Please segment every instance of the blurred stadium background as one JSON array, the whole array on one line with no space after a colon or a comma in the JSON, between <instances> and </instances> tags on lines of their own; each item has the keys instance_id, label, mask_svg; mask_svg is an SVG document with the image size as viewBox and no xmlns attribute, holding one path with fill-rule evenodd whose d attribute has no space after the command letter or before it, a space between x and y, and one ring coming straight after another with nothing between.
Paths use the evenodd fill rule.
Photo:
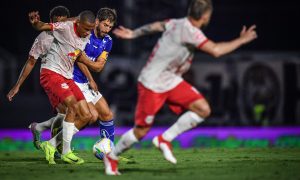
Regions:
<instances>
[{"instance_id":1,"label":"blurred stadium background","mask_svg":"<svg viewBox=\"0 0 300 180\"><path fill-rule=\"evenodd\" d=\"M209 101L212 107L212 115L198 128L187 134L180 139L189 139L188 144L178 138L178 147L290 147L300 147L300 41L298 21L300 17L299 2L290 0L283 1L233 0L218 1L214 0L214 13L210 24L204 31L210 39L217 41L228 40L238 36L243 25L256 24L259 39L235 52L218 59L210 57L199 52L195 56L192 68L184 77L197 87ZM32 10L39 10L42 20L47 22L50 9L57 5L63 5L69 8L73 17L83 10L88 9L96 13L99 8L107 6L115 8L118 12L118 25L122 25L132 28L157 20L182 17L186 15L188 0L90 0L86 1L72 0L60 1L56 0L46 1L32 0L20 1L12 0L1 4L1 18L0 65L0 150L33 149L30 140L31 136L26 128L33 121L39 122L50 118L53 114L48 100L39 83L39 63L24 84L20 92L15 98L13 102L8 102L5 96L17 79L19 73L27 58L28 52L38 32L33 29L28 21L27 13ZM113 48L106 66L102 73L94 75L101 92L108 101L116 116L117 136L125 131L127 127L132 126L136 101L136 90L137 76L145 62L160 34L157 34L131 41L120 40L112 35L114 41ZM98 135L97 125L80 133L74 143L76 147L89 148ZM165 106L156 118L155 128L149 138L174 122L176 118ZM147 141L142 146L148 147L151 141Z\"/></svg>"}]
</instances>

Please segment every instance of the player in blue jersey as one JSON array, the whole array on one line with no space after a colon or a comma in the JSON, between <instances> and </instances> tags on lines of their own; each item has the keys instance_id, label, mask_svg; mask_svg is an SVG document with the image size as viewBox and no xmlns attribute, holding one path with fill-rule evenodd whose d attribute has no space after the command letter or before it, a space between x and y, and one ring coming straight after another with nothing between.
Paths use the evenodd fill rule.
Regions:
<instances>
[{"instance_id":1,"label":"player in blue jersey","mask_svg":"<svg viewBox=\"0 0 300 180\"><path fill-rule=\"evenodd\" d=\"M114 125L113 114L108 105L104 97L98 92L97 86L92 77L86 65L78 61L74 68L73 79L82 91L87 101L92 112L97 112L99 121L100 132L101 138L107 137L112 141L114 141ZM90 39L86 46L84 51L87 56L95 63L88 67L92 70L98 72L102 70L104 65L111 50L113 41L111 37L108 34L111 30L115 23L117 17L115 9L105 8L101 8L97 13L95 30L91 32Z\"/></svg>"}]
</instances>

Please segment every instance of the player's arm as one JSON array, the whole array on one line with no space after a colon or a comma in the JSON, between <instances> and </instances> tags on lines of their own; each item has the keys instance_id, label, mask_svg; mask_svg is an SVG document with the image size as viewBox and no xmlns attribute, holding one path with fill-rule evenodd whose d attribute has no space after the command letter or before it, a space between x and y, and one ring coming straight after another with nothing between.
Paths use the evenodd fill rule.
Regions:
<instances>
[{"instance_id":1,"label":"player's arm","mask_svg":"<svg viewBox=\"0 0 300 180\"><path fill-rule=\"evenodd\" d=\"M141 36L152 34L158 32L163 32L165 29L165 21L159 21L155 22L148 24L142 26L133 30L126 28L122 26L120 26L113 31L113 32L117 37L125 39L132 39L137 38Z\"/></svg>"},{"instance_id":2,"label":"player's arm","mask_svg":"<svg viewBox=\"0 0 300 180\"><path fill-rule=\"evenodd\" d=\"M90 84L91 89L95 90L93 91L98 91L98 89L97 85L94 80L93 77L88 68L86 65L80 62L77 62L77 64L80 69L87 78Z\"/></svg>"},{"instance_id":3,"label":"player's arm","mask_svg":"<svg viewBox=\"0 0 300 180\"><path fill-rule=\"evenodd\" d=\"M39 31L49 31L53 30L53 26L51 24L45 23L41 21L40 20L39 12L37 11L33 11L35 12L31 12L28 14L30 23L31 23L34 28L35 29Z\"/></svg>"},{"instance_id":4,"label":"player's arm","mask_svg":"<svg viewBox=\"0 0 300 180\"><path fill-rule=\"evenodd\" d=\"M103 68L106 62L107 58L108 53L107 55L105 51L97 58L98 59L94 62L90 60L89 59L84 52L81 53L77 60L78 62L82 62L84 64L90 69L93 71L98 72L100 72Z\"/></svg>"},{"instance_id":5,"label":"player's arm","mask_svg":"<svg viewBox=\"0 0 300 180\"><path fill-rule=\"evenodd\" d=\"M244 25L239 37L230 41L226 42L214 42L210 40L206 42L206 43L199 47L201 50L215 57L219 57L226 54L231 52L243 45L248 43L252 41L257 38L257 35L255 30L256 26L254 25L247 29Z\"/></svg>"},{"instance_id":6,"label":"player's arm","mask_svg":"<svg viewBox=\"0 0 300 180\"><path fill-rule=\"evenodd\" d=\"M11 101L12 101L13 97L18 93L20 88L25 80L26 80L28 76L31 72L34 67L37 60L32 56L29 56L24 66L23 67L18 79L16 83L12 89L11 89L7 95L8 100Z\"/></svg>"}]
</instances>

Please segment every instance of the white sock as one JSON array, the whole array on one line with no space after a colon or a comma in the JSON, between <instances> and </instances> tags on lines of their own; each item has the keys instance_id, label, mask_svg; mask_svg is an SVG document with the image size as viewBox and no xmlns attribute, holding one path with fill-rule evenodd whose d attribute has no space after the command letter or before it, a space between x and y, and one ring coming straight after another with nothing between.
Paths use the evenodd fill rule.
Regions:
<instances>
[{"instance_id":1,"label":"white sock","mask_svg":"<svg viewBox=\"0 0 300 180\"><path fill-rule=\"evenodd\" d=\"M62 137L62 131L58 132L60 133L56 133L58 134L55 136L50 140L49 141L49 142L52 146L57 147L60 143L61 145ZM78 132L80 131L74 126L73 135L74 135Z\"/></svg>"},{"instance_id":2,"label":"white sock","mask_svg":"<svg viewBox=\"0 0 300 180\"><path fill-rule=\"evenodd\" d=\"M54 117L53 117L46 121L39 123L37 123L36 127L36 131L37 129L40 133L41 132L47 129L50 129L53 122L57 120L57 119L64 118L64 115L59 113Z\"/></svg>"},{"instance_id":3,"label":"white sock","mask_svg":"<svg viewBox=\"0 0 300 180\"><path fill-rule=\"evenodd\" d=\"M119 140L111 154L114 158L115 155L115 157L126 151L128 149L135 143L139 141L138 140L134 134L133 131L133 129L130 129L130 130L126 132L126 133L122 135L121 139Z\"/></svg>"},{"instance_id":4,"label":"white sock","mask_svg":"<svg viewBox=\"0 0 300 180\"><path fill-rule=\"evenodd\" d=\"M68 122L67 122L64 120L62 124L63 124L62 132L62 136L63 148L62 154L65 154L71 151L71 143L74 131L75 126L74 123Z\"/></svg>"},{"instance_id":5,"label":"white sock","mask_svg":"<svg viewBox=\"0 0 300 180\"><path fill-rule=\"evenodd\" d=\"M62 131L60 131L60 132L55 135L57 136L55 136L47 142L51 143L50 144L56 148L61 142L62 136Z\"/></svg>"},{"instance_id":6,"label":"white sock","mask_svg":"<svg viewBox=\"0 0 300 180\"><path fill-rule=\"evenodd\" d=\"M170 142L177 137L177 136L186 131L197 126L200 123L204 121L204 119L195 113L191 111L188 111L180 116L176 122L162 134L163 139Z\"/></svg>"}]
</instances>

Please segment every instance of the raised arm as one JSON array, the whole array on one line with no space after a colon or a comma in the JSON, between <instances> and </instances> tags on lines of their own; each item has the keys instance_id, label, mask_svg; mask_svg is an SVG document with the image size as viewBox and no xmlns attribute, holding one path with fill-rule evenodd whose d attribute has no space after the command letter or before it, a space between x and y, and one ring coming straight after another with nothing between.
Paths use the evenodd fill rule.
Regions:
<instances>
[{"instance_id":1,"label":"raised arm","mask_svg":"<svg viewBox=\"0 0 300 180\"><path fill-rule=\"evenodd\" d=\"M113 32L117 37L125 39L131 39L138 38L138 37L146 35L151 34L158 32L163 32L165 29L165 22L163 21L158 21L148 24L144 25L138 28L133 30L126 28L122 26L120 26L113 31Z\"/></svg>"},{"instance_id":2,"label":"raised arm","mask_svg":"<svg viewBox=\"0 0 300 180\"><path fill-rule=\"evenodd\" d=\"M240 31L240 36L237 38L227 42L214 42L209 40L209 41L199 48L203 51L215 57L219 57L223 55L227 54L233 51L241 46L250 42L257 38L257 34L255 30L256 26L254 25L251 26L251 27L247 29L245 26L243 28L241 32Z\"/></svg>"},{"instance_id":3,"label":"raised arm","mask_svg":"<svg viewBox=\"0 0 300 180\"><path fill-rule=\"evenodd\" d=\"M25 80L26 80L28 76L31 72L34 67L37 60L32 57L33 56L29 56L24 66L23 67L18 79L16 83L12 89L11 89L7 95L8 100L11 101L12 101L14 96L18 93L20 88Z\"/></svg>"},{"instance_id":4,"label":"raised arm","mask_svg":"<svg viewBox=\"0 0 300 180\"><path fill-rule=\"evenodd\" d=\"M45 23L41 21L40 20L39 12L38 11L35 11L31 12L28 14L30 23L32 24L33 28L39 31L51 31L52 29L52 25L47 23Z\"/></svg>"}]
</instances>

